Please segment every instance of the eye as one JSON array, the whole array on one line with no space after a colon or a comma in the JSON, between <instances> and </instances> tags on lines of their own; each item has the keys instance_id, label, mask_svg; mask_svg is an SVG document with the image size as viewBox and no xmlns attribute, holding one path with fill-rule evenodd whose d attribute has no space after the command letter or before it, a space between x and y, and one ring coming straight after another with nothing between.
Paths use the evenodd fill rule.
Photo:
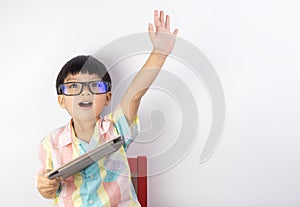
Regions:
<instances>
[{"instance_id":1,"label":"eye","mask_svg":"<svg viewBox=\"0 0 300 207\"><path fill-rule=\"evenodd\" d=\"M101 81L97 81L99 82L92 82L90 86L93 88L97 88L98 89L102 88L106 88L106 83Z\"/></svg>"},{"instance_id":2,"label":"eye","mask_svg":"<svg viewBox=\"0 0 300 207\"><path fill-rule=\"evenodd\" d=\"M91 85L91 87L96 88L101 87L101 82L92 82Z\"/></svg>"},{"instance_id":3,"label":"eye","mask_svg":"<svg viewBox=\"0 0 300 207\"><path fill-rule=\"evenodd\" d=\"M70 89L75 89L79 87L79 84L77 83L71 83L66 86Z\"/></svg>"}]
</instances>

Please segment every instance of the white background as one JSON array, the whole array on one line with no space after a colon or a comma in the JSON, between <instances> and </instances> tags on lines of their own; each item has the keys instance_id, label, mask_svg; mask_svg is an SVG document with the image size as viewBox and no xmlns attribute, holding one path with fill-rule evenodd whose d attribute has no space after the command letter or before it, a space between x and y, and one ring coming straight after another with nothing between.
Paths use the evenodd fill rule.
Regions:
<instances>
[{"instance_id":1,"label":"white background","mask_svg":"<svg viewBox=\"0 0 300 207\"><path fill-rule=\"evenodd\" d=\"M195 45L203 52L213 65L223 85L226 101L226 123L222 139L214 155L204 164L198 163L205 136L209 128L210 114L204 109L209 108L207 95L196 97L199 104L199 113L203 115L198 139L189 153L182 162L166 172L149 178L149 206L191 206L220 207L235 206L239 207L252 206L300 206L300 155L299 126L300 120L299 75L300 62L299 57L300 42L299 11L300 3L295 0L244 0L156 1L135 0L119 1L23 1L9 0L0 2L0 84L2 91L0 112L1 116L1 148L0 152L1 174L1 202L3 206L49 206L50 202L45 200L37 193L35 180L39 166L37 155L39 141L53 129L67 122L69 118L66 112L60 109L56 101L55 86L56 75L65 62L75 55L84 54L92 54L106 44L126 35L147 31L147 23L152 21L152 13L154 9L164 9L172 18L172 25L179 28L179 36ZM170 70L170 65L177 65L176 61L169 60L164 67ZM204 91L201 82L199 86L191 84L194 90ZM190 79L188 72L182 79Z\"/></svg>"}]
</instances>

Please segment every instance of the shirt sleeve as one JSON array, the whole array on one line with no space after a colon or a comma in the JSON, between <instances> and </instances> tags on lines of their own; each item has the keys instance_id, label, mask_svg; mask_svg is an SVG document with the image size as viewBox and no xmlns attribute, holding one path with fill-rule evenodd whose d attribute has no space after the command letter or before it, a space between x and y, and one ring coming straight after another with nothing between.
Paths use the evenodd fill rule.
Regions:
<instances>
[{"instance_id":1,"label":"shirt sleeve","mask_svg":"<svg viewBox=\"0 0 300 207\"><path fill-rule=\"evenodd\" d=\"M134 140L136 137L138 133L139 126L139 122L138 117L136 117L129 127L129 125L125 116L120 106L111 114L109 114L111 120L112 120L114 127L115 132L118 134L123 136L125 141L123 146L126 152L129 146Z\"/></svg>"},{"instance_id":2,"label":"shirt sleeve","mask_svg":"<svg viewBox=\"0 0 300 207\"><path fill-rule=\"evenodd\" d=\"M46 137L41 141L39 149L39 157L41 165L40 173L41 171L48 169L53 170L53 164L51 152L50 147L51 143L50 145L49 137ZM61 191L61 183L56 193L56 196L60 196L59 195Z\"/></svg>"},{"instance_id":3,"label":"shirt sleeve","mask_svg":"<svg viewBox=\"0 0 300 207\"><path fill-rule=\"evenodd\" d=\"M50 146L49 137L45 137L41 142L40 144L39 151L39 156L41 167L40 171L47 169L53 170L53 166L52 157L50 149Z\"/></svg>"}]
</instances>

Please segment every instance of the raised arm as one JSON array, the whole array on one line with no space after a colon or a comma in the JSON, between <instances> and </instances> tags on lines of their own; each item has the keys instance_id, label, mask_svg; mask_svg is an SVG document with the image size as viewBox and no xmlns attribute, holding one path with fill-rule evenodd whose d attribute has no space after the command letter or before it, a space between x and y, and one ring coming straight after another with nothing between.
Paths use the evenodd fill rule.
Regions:
<instances>
[{"instance_id":1,"label":"raised arm","mask_svg":"<svg viewBox=\"0 0 300 207\"><path fill-rule=\"evenodd\" d=\"M136 118L141 98L146 92L153 82L157 76L165 61L167 57L171 52L174 46L176 37L178 31L176 28L172 33L170 30L170 17L168 14L165 18L164 11L160 11L158 14L158 11L154 11L154 26L149 23L148 30L149 36L153 46L153 50L147 60L143 66L134 78L123 97L121 101L121 107L126 117L128 122L131 123Z\"/></svg>"}]
</instances>

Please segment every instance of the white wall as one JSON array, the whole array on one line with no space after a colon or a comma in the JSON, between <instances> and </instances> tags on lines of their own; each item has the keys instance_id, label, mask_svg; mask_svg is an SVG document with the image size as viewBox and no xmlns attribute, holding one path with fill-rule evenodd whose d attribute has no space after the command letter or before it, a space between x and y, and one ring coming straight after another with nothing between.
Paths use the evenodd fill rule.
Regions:
<instances>
[{"instance_id":1,"label":"white wall","mask_svg":"<svg viewBox=\"0 0 300 207\"><path fill-rule=\"evenodd\" d=\"M2 90L0 111L1 117L1 148L0 152L1 170L1 202L7 206L45 206L50 203L39 196L36 189L35 179L38 168L37 150L40 139L53 129L67 122L69 118L66 112L60 109L57 103L54 86L57 73L64 63L73 56L80 54L92 54L105 45L123 36L146 31L148 22L152 20L153 9L163 9L172 16L172 25L179 28L179 36L199 48L211 62L219 76L225 93L226 105L226 124L221 141L212 157L203 164L199 164L199 157L210 127L211 116L209 96L206 92L203 83L191 80L191 84L186 84L200 96L195 96L199 112L199 130L197 139L192 148L184 159L174 167L161 174L149 177L149 206L203 206L207 207L248 206L299 206L300 174L299 128L300 114L299 81L300 71L299 50L300 46L299 9L300 3L295 0L260 0L164 1L143 1L137 0L117 1L13 1L0 1L0 45L1 66L0 85ZM141 109L142 115L147 116L146 109L151 108L151 103L156 104L155 97L162 97L153 89L145 99ZM136 56L119 63L129 68L131 64L138 69L144 60L145 56ZM169 59L165 66L165 70L170 71L176 67L189 71L188 67L173 59ZM182 73L182 80L187 82L194 77L189 73ZM135 144L129 153L133 155L140 152ZM158 153L154 147L148 147L146 154ZM161 150L168 146L163 140ZM149 163L150 171L155 163Z\"/></svg>"}]
</instances>

